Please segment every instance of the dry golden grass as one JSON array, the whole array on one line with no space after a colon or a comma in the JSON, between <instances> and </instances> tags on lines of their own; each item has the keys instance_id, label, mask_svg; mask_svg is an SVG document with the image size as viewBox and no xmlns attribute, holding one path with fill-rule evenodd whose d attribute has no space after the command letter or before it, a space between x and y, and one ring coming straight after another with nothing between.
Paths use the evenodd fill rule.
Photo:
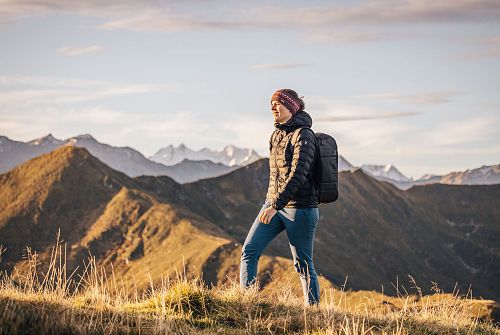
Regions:
<instances>
[{"instance_id":1,"label":"dry golden grass","mask_svg":"<svg viewBox=\"0 0 500 335\"><path fill-rule=\"evenodd\" d=\"M463 298L454 292L447 295L435 286L436 295L428 296L414 296L407 294L395 297L389 302L381 304L376 294L371 294L371 299L340 290L324 290L320 307L305 307L301 297L294 296L287 281L276 283L276 290L271 296L263 297L257 285L243 291L236 282L230 282L214 288L209 288L198 278L188 279L182 271L177 272L176 279L162 278L161 283L154 286L152 279L149 289L143 292L127 290L119 278L108 279L104 270L97 267L95 259L89 258L82 275L67 274L65 261L66 249L58 240L52 251L49 269L44 273L38 274L37 254L28 251L26 262L29 271L22 272L2 273L0 280L0 334L216 334L339 334L500 334L500 329L490 321L481 319L477 301L468 296ZM0 246L0 261L3 250Z\"/></svg>"}]
</instances>

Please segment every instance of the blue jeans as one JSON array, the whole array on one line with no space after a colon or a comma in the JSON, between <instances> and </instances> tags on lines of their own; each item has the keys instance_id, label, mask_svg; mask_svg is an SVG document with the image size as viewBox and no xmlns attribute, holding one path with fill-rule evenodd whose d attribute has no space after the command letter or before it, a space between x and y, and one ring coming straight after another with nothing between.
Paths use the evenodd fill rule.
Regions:
<instances>
[{"instance_id":1,"label":"blue jeans","mask_svg":"<svg viewBox=\"0 0 500 335\"><path fill-rule=\"evenodd\" d=\"M299 275L303 289L305 304L312 304L319 303L320 295L319 281L313 263L313 245L316 226L319 219L319 208L284 208L276 213L268 224L261 223L258 218L261 212L270 205L266 202L262 207L247 236L242 249L240 268L240 286L247 287L256 282L258 261L263 251L268 244L273 239L284 230L286 230L295 268Z\"/></svg>"}]
</instances>

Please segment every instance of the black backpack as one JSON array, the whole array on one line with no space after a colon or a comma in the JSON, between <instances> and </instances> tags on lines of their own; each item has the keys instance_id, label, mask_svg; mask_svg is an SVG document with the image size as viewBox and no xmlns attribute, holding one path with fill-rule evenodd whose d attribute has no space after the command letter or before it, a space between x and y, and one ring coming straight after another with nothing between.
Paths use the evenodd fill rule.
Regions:
<instances>
[{"instance_id":1,"label":"black backpack","mask_svg":"<svg viewBox=\"0 0 500 335\"><path fill-rule=\"evenodd\" d=\"M322 133L314 133L316 140L316 144L315 157L313 165L313 177L318 196L319 203L328 203L336 201L338 198L338 154L336 141L332 136ZM300 130L307 127L302 127L295 130L291 140L292 146L296 143Z\"/></svg>"}]
</instances>

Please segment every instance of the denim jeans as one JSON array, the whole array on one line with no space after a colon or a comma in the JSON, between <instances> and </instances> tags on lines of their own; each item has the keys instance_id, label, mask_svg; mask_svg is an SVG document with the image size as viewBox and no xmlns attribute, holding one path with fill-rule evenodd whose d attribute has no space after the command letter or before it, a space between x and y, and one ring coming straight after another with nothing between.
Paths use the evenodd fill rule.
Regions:
<instances>
[{"instance_id":1,"label":"denim jeans","mask_svg":"<svg viewBox=\"0 0 500 335\"><path fill-rule=\"evenodd\" d=\"M305 302L307 305L319 303L320 295L319 281L313 263L313 245L316 226L319 219L319 210L317 207L313 208L283 208L276 213L268 224L261 223L258 218L262 211L270 205L265 201L247 236L242 249L240 268L240 286L247 287L256 282L258 261L263 251L268 244L273 239L284 230L286 230L295 268L299 275L303 290Z\"/></svg>"}]
</instances>

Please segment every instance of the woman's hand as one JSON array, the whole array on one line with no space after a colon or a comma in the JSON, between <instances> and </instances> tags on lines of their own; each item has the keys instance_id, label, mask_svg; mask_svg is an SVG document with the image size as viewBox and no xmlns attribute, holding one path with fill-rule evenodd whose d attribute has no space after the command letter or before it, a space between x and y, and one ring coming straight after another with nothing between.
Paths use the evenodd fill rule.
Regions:
<instances>
[{"instance_id":1,"label":"woman's hand","mask_svg":"<svg viewBox=\"0 0 500 335\"><path fill-rule=\"evenodd\" d=\"M269 223L274 215L278 212L277 211L276 209L272 207L269 207L264 210L263 210L259 216L259 221L265 224L269 224Z\"/></svg>"}]
</instances>

